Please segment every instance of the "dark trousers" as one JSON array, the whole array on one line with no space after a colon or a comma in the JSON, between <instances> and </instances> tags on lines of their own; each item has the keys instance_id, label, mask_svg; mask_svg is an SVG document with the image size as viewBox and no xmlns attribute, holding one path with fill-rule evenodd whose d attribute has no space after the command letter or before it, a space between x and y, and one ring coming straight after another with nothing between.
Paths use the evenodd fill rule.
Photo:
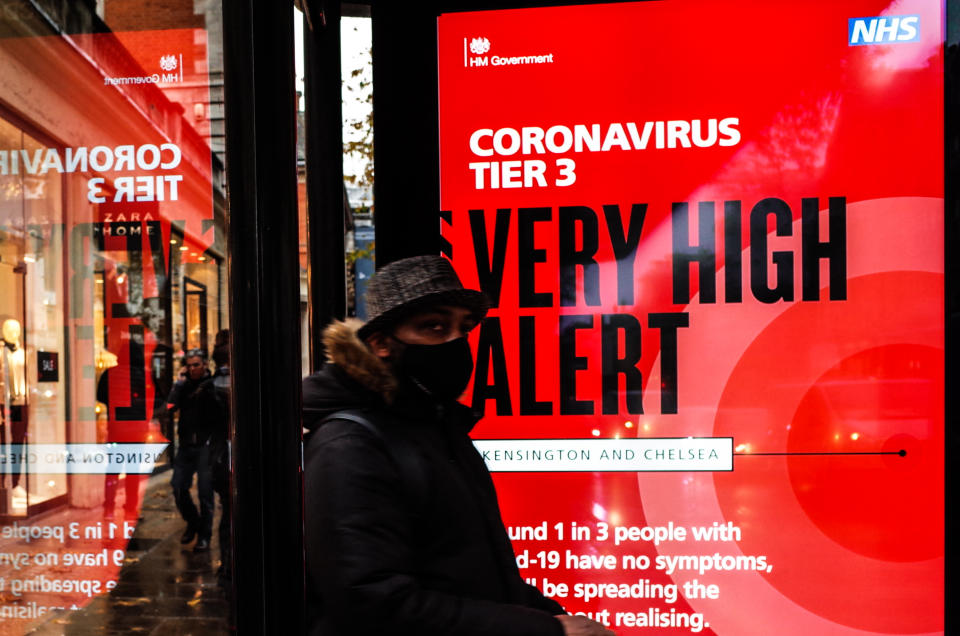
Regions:
<instances>
[{"instance_id":1,"label":"dark trousers","mask_svg":"<svg viewBox=\"0 0 960 636\"><path fill-rule=\"evenodd\" d=\"M212 533L212 525L214 505L214 496L208 444L199 445L182 445L178 448L174 461L174 468L171 483L176 505L183 519L196 531L199 538L210 540ZM198 512L189 490L195 473L197 477L200 508Z\"/></svg>"}]
</instances>

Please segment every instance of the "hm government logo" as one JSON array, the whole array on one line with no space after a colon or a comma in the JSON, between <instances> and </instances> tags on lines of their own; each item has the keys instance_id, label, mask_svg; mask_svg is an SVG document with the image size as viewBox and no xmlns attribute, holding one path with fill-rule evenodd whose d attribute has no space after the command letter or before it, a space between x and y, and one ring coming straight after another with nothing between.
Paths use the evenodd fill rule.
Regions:
<instances>
[{"instance_id":1,"label":"hm government logo","mask_svg":"<svg viewBox=\"0 0 960 636\"><path fill-rule=\"evenodd\" d=\"M485 37L472 37L468 42L468 38L463 38L464 52L464 67L473 67L506 66L537 64L552 64L554 60L554 53L530 55L517 55L511 56L487 55L491 49L491 42Z\"/></svg>"},{"instance_id":2,"label":"hm government logo","mask_svg":"<svg viewBox=\"0 0 960 636\"><path fill-rule=\"evenodd\" d=\"M165 55L160 58L159 64L161 69L167 72L175 70L178 66L177 58L173 55Z\"/></svg>"},{"instance_id":3,"label":"hm government logo","mask_svg":"<svg viewBox=\"0 0 960 636\"><path fill-rule=\"evenodd\" d=\"M149 75L124 77L104 77L104 85L153 84L162 84L181 83L184 81L183 72L183 62L181 54L166 54L159 57L159 66L161 73L153 73Z\"/></svg>"},{"instance_id":4,"label":"hm government logo","mask_svg":"<svg viewBox=\"0 0 960 636\"><path fill-rule=\"evenodd\" d=\"M490 43L488 39L484 37L474 38L470 41L470 52L477 55L482 55L486 53L490 50Z\"/></svg>"}]
</instances>

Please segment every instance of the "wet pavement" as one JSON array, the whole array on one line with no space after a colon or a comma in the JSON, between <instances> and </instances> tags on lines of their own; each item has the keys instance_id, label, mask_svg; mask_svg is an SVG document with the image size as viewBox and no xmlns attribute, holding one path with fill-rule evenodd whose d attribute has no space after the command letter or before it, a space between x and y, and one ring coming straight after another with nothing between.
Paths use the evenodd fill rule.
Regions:
<instances>
[{"instance_id":1,"label":"wet pavement","mask_svg":"<svg viewBox=\"0 0 960 636\"><path fill-rule=\"evenodd\" d=\"M219 547L216 530L219 514L215 518L211 550L194 554L192 545L182 546L179 541L185 525L175 507L169 483L170 473L166 472L151 477L145 493L139 519L127 549L126 556L114 589L95 598L81 610L59 611L28 633L43 636L85 634L204 635L230 633L228 595L218 583Z\"/></svg>"}]
</instances>

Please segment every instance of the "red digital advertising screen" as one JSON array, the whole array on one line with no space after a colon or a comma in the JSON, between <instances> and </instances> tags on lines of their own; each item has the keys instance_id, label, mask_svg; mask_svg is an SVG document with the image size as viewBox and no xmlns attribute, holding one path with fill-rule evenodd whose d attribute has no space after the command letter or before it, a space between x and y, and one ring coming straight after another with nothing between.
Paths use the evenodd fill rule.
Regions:
<instances>
[{"instance_id":1,"label":"red digital advertising screen","mask_svg":"<svg viewBox=\"0 0 960 636\"><path fill-rule=\"evenodd\" d=\"M944 630L944 332L943 7L932 1L709 2L692 0L626 3L442 14L438 19L442 236L465 285L485 290L494 307L474 335L477 375L463 400L485 413L473 437L492 471L522 574L573 613L585 613L622 634L936 634Z\"/></svg>"}]
</instances>

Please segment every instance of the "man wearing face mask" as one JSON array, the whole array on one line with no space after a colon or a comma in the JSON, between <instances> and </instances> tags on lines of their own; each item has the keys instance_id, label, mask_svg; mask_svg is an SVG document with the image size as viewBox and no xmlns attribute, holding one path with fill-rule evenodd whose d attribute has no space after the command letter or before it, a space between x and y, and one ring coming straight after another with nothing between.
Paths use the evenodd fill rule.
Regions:
<instances>
[{"instance_id":1,"label":"man wearing face mask","mask_svg":"<svg viewBox=\"0 0 960 636\"><path fill-rule=\"evenodd\" d=\"M335 322L324 331L328 365L303 381L305 441L305 546L308 581L308 633L323 636L391 634L486 636L606 636L614 633L588 618L566 615L562 607L522 580L501 518L491 477L468 436L477 419L457 400L469 382L474 365L466 334L484 318L489 304L481 292L464 289L448 261L436 255L400 260L379 270L367 289L370 321Z\"/></svg>"}]
</instances>

